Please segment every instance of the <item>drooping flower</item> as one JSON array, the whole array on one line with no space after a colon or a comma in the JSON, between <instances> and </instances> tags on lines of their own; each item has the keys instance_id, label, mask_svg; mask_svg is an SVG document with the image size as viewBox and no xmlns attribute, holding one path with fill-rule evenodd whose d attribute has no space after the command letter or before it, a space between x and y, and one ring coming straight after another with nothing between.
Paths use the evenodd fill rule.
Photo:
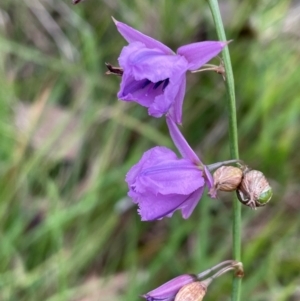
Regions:
<instances>
[{"instance_id":1,"label":"drooping flower","mask_svg":"<svg viewBox=\"0 0 300 301\"><path fill-rule=\"evenodd\" d=\"M176 277L167 282L153 290L141 296L148 301L179 301L196 300L201 301L206 293L208 287L212 282L215 279L227 272L233 270L235 271L235 276L241 278L242 278L244 274L243 267L243 263L232 260L226 260L196 275L190 274L184 274Z\"/></svg>"},{"instance_id":2,"label":"drooping flower","mask_svg":"<svg viewBox=\"0 0 300 301\"><path fill-rule=\"evenodd\" d=\"M149 115L156 117L160 117L168 112L172 119L177 123L181 123L182 113L182 106L185 92L186 82L186 72L198 69L218 54L229 43L218 41L209 41L194 43L182 46L175 53L165 45L158 41L144 34L121 22L114 20L118 30L129 44L123 48L119 58L119 64L123 70L121 85L118 98L125 101L134 101L147 108Z\"/></svg>"},{"instance_id":3,"label":"drooping flower","mask_svg":"<svg viewBox=\"0 0 300 301\"><path fill-rule=\"evenodd\" d=\"M176 295L178 292L183 286L194 282L197 281L197 276L195 275L188 274L184 274L174 278L146 294L142 295L147 301L170 301L175 299Z\"/></svg>"},{"instance_id":4,"label":"drooping flower","mask_svg":"<svg viewBox=\"0 0 300 301\"><path fill-rule=\"evenodd\" d=\"M139 213L143 221L148 221L160 219L166 216L170 218L176 210L181 210L183 218L187 219L192 213L199 201L204 191L206 184L209 190L213 185L213 179L207 167L200 160L188 144L172 119L167 115L167 122L171 136L183 158L178 158L176 154L171 150L165 147L155 147L144 153L140 161L130 169L126 177L129 188L128 194L139 207Z\"/></svg>"}]
</instances>

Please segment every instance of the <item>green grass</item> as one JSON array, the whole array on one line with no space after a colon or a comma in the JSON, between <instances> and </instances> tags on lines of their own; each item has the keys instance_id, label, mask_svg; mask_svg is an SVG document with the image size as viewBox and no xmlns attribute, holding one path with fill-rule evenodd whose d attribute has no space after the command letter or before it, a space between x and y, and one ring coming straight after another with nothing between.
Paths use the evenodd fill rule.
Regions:
<instances>
[{"instance_id":1,"label":"green grass","mask_svg":"<svg viewBox=\"0 0 300 301\"><path fill-rule=\"evenodd\" d=\"M199 272L231 257L231 199L229 194L220 196L219 200L203 199L189 220L183 220L177 212L173 218L151 223L141 222L134 206L121 212L116 206L126 197L127 189L124 177L131 166L138 161L144 151L156 145L164 145L175 149L170 139L163 119L151 119L144 108L118 101L116 96L119 86L119 78L105 75L105 61L115 65L122 46L126 44L115 28L110 16L129 24L164 42L174 49L205 36L207 40L217 38L206 2L177 0L175 5L168 0L118 1L103 1L87 0L73 7L70 1L41 1L44 11L33 1L10 0L1 2L0 55L0 289L0 300L8 301L139 300L139 296L178 274ZM274 195L269 205L254 211L244 207L242 214L242 256L245 269L241 300L254 301L290 301L299 299L300 261L298 252L300 220L298 216L300 193L298 186L300 179L299 77L300 79L298 37L291 32L282 31L284 20L288 20L288 1L281 0L257 2L255 6L250 0L233 9L233 15L226 24L227 36L234 39L230 46L236 86L240 157L250 166L264 172L273 187ZM225 100L225 88L221 77L213 73L189 74L182 131L206 164L228 159L229 155ZM230 300L231 276L226 274L211 285L205 300ZM49 122L55 125L54 130L41 132L46 114L57 107L67 114L60 118L55 113ZM70 153L66 152L57 140L62 134L69 145L74 138L80 145ZM24 121L17 129L15 117L20 101L32 109L18 116ZM48 13L53 21L46 19Z\"/></svg>"}]
</instances>

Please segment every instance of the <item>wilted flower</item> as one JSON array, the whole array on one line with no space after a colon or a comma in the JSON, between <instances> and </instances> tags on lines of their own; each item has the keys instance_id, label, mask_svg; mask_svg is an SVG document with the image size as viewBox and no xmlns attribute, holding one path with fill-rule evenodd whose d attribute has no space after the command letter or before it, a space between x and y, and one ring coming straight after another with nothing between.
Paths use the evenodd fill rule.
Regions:
<instances>
[{"instance_id":1,"label":"wilted flower","mask_svg":"<svg viewBox=\"0 0 300 301\"><path fill-rule=\"evenodd\" d=\"M144 153L140 161L130 169L126 177L126 181L129 187L128 195L139 205L139 212L143 221L148 221L160 219L166 216L170 218L176 210L181 210L183 218L187 219L191 214L199 201L207 184L209 190L213 185L213 179L207 167L202 163L198 157L190 147L178 129L175 123L167 115L167 122L171 136L183 158L178 158L176 154L171 150L165 147L155 147Z\"/></svg>"},{"instance_id":2,"label":"wilted flower","mask_svg":"<svg viewBox=\"0 0 300 301\"><path fill-rule=\"evenodd\" d=\"M184 285L192 283L196 281L197 279L196 275L184 274L183 274L167 282L155 289L142 296L143 297L148 301L167 301L174 300L176 295L178 292Z\"/></svg>"},{"instance_id":3,"label":"wilted flower","mask_svg":"<svg viewBox=\"0 0 300 301\"><path fill-rule=\"evenodd\" d=\"M114 20L118 30L129 44L123 48L119 58L119 63L124 72L122 78L120 90L118 93L118 98L125 101L134 101L147 108L149 115L156 117L160 117L168 112L176 123L181 123L182 107L185 91L186 81L185 74L188 70L192 71L198 69L211 59L217 55L228 43L219 41L208 41L189 44L178 48L177 53L175 53L165 45L158 41L144 34L121 22Z\"/></svg>"},{"instance_id":4,"label":"wilted flower","mask_svg":"<svg viewBox=\"0 0 300 301\"><path fill-rule=\"evenodd\" d=\"M147 301L201 301L206 293L208 287L212 281L230 270L235 270L235 277L243 277L243 267L242 263L232 260L224 261L205 271L196 275L185 274L178 276L146 294L142 295ZM208 278L209 274L211 276Z\"/></svg>"}]
</instances>

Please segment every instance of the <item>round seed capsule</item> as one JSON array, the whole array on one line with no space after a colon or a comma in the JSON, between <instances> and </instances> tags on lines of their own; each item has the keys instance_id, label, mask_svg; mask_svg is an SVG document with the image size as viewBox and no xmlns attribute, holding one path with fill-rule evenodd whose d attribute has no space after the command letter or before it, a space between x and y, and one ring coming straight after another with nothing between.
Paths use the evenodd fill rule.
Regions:
<instances>
[{"instance_id":1,"label":"round seed capsule","mask_svg":"<svg viewBox=\"0 0 300 301\"><path fill-rule=\"evenodd\" d=\"M237 190L237 196L240 201L244 204L254 209L257 207L264 206L269 202L272 196L272 189L263 173L259 171L255 170L251 170L247 169L244 173L242 180Z\"/></svg>"},{"instance_id":2,"label":"round seed capsule","mask_svg":"<svg viewBox=\"0 0 300 301\"><path fill-rule=\"evenodd\" d=\"M241 169L236 167L230 166L222 166L215 171L213 175L214 183L214 187L216 190L227 191L235 191L240 184L243 176L243 173Z\"/></svg>"},{"instance_id":3,"label":"round seed capsule","mask_svg":"<svg viewBox=\"0 0 300 301\"><path fill-rule=\"evenodd\" d=\"M184 285L177 293L174 301L202 301L205 294L206 294L207 288L204 284L198 281L188 284Z\"/></svg>"}]
</instances>

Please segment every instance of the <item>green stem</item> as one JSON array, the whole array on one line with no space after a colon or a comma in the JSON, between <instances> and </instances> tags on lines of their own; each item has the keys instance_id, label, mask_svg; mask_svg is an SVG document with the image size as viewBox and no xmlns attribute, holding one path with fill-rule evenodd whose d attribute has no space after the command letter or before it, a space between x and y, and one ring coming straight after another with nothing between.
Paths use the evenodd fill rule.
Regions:
<instances>
[{"instance_id":1,"label":"green stem","mask_svg":"<svg viewBox=\"0 0 300 301\"><path fill-rule=\"evenodd\" d=\"M230 57L229 51L228 47L225 47L222 54L223 58L226 75L226 85L228 97L227 103L229 124L229 134L230 154L232 159L239 159L238 146L238 137L237 130L236 109L235 97L234 84L234 80ZM233 203L233 259L237 261L241 261L241 205L235 196ZM220 41L227 41L222 20L217 0L208 0L208 2L213 18L216 28L217 34ZM235 277L233 281L232 294L232 301L240 301L241 285L241 279Z\"/></svg>"}]
</instances>

